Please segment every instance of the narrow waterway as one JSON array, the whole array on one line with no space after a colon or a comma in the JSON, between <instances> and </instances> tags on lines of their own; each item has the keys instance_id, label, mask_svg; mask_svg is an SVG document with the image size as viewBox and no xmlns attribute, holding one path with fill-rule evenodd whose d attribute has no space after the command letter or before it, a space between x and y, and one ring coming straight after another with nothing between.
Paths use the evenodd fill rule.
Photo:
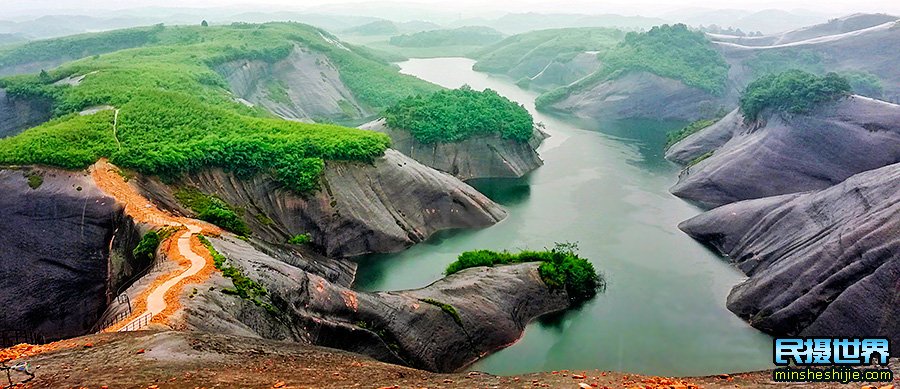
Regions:
<instances>
[{"instance_id":1,"label":"narrow waterway","mask_svg":"<svg viewBox=\"0 0 900 389\"><path fill-rule=\"evenodd\" d=\"M503 374L568 369L604 369L663 375L699 375L771 368L772 342L770 337L755 330L724 308L729 289L744 278L740 272L678 230L677 223L698 214L699 210L667 192L677 177L678 167L664 160L662 154L666 131L684 124L639 121L606 123L556 118L534 111L535 93L523 90L507 80L472 71L473 60L460 58L413 59L400 64L404 72L452 89L467 84L476 89L490 88L525 106L552 136L538 149L546 164L522 180L485 180L471 184L508 209L509 218L488 229L447 232L399 254L372 256L361 260L356 287L365 290L395 290L422 287L440 278L444 269L460 252L477 249L511 250L550 247L556 242L577 242L582 256L589 258L608 280L608 290L578 310L530 324L520 342L477 363L471 369Z\"/></svg>"}]
</instances>

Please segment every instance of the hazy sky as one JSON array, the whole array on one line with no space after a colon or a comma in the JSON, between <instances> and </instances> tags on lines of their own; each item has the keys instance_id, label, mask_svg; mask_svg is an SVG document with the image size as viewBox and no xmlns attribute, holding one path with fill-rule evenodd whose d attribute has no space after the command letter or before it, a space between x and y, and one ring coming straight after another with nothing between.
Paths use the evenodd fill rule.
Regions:
<instances>
[{"instance_id":1,"label":"hazy sky","mask_svg":"<svg viewBox=\"0 0 900 389\"><path fill-rule=\"evenodd\" d=\"M404 0L403 3L420 4L429 8L457 12L474 13L484 11L524 12L529 11L546 12L597 13L608 12L654 16L680 8L696 7L721 9L730 8L757 10L775 8L788 10L802 8L828 13L877 12L900 13L900 1L808 0L729 0L673 0L667 1L651 0L493 0ZM357 3L361 0L267 0L256 2L243 0L38 0L0 0L0 14L25 13L52 13L56 11L89 11L93 9L104 9L108 10L149 6L178 7L240 6L244 8L258 8L263 9L280 8L298 10L324 5L347 4Z\"/></svg>"}]
</instances>

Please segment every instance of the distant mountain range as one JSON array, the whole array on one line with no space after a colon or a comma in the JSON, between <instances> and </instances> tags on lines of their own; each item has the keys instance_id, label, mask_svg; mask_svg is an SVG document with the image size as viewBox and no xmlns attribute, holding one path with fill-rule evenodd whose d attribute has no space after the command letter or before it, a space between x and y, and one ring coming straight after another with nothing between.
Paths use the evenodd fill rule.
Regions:
<instances>
[{"instance_id":1,"label":"distant mountain range","mask_svg":"<svg viewBox=\"0 0 900 389\"><path fill-rule=\"evenodd\" d=\"M346 4L314 7L301 12L268 8L247 9L243 8L138 8L115 11L104 11L89 15L73 13L30 17L8 17L0 22L0 45L26 39L42 39L81 33L150 25L161 23L172 25L181 24L198 24L205 19L213 24L225 24L236 22L296 21L317 26L333 32L339 32L376 22L390 21L397 24L401 33L431 29L481 25L493 28L506 34L513 34L542 29L578 27L613 27L628 30L641 30L665 23L683 23L693 26L711 26L739 28L745 32L758 31L768 34L776 33L824 22L835 16L808 10L766 10L754 12L743 10L688 9L667 13L657 17L611 14L547 13L512 13L480 12L476 18L443 10L417 8L405 3L372 3L354 4L352 8ZM410 23L428 25L429 28L402 25Z\"/></svg>"}]
</instances>

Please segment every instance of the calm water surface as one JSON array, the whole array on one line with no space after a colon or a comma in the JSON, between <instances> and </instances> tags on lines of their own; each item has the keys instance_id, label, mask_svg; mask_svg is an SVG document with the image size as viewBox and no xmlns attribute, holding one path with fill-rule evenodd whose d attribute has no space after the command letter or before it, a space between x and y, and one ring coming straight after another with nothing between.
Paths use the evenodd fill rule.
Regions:
<instances>
[{"instance_id":1,"label":"calm water surface","mask_svg":"<svg viewBox=\"0 0 900 389\"><path fill-rule=\"evenodd\" d=\"M447 232L398 254L372 256L361 260L357 284L361 290L397 290L422 287L442 277L442 271L460 252L482 248L499 250L550 247L555 242L578 242L581 254L590 259L608 280L608 290L578 310L530 324L520 342L477 363L471 369L503 374L566 369L620 370L659 375L697 375L771 368L772 338L755 330L727 310L724 305L729 289L744 278L741 273L678 230L676 224L697 214L700 210L667 193L677 176L678 168L663 159L662 150L666 131L685 124L638 121L607 123L557 118L534 111L535 93L523 90L507 80L472 71L473 60L459 58L414 59L400 64L404 72L452 89L467 84L476 89L491 88L528 108L552 136L538 149L546 164L521 180L481 180L472 184L509 210L509 218L487 229Z\"/></svg>"}]
</instances>

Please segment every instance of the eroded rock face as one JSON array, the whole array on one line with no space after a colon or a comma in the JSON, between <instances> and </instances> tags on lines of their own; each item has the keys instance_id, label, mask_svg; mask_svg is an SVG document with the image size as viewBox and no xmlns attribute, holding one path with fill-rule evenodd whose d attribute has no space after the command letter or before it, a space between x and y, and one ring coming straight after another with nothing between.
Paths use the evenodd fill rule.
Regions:
<instances>
[{"instance_id":1,"label":"eroded rock face","mask_svg":"<svg viewBox=\"0 0 900 389\"><path fill-rule=\"evenodd\" d=\"M83 335L94 325L121 284L147 264L136 263L131 252L141 237L140 231L123 212L123 207L101 192L86 173L39 168L9 169L0 170L0 252L0 303L3 313L0 317L0 329L18 329L34 331L50 339ZM37 186L37 178L32 179L33 190L29 185L29 176L39 177L42 182Z\"/></svg>"},{"instance_id":2,"label":"eroded rock face","mask_svg":"<svg viewBox=\"0 0 900 389\"><path fill-rule=\"evenodd\" d=\"M552 105L551 109L567 112L579 117L613 120L632 118L642 118L664 120L685 120L692 121L711 116L726 106L734 106L735 96L723 97L715 96L696 88L690 87L680 81L663 77L647 72L631 72L620 77L599 83L585 90L571 94L564 99Z\"/></svg>"},{"instance_id":3,"label":"eroded rock face","mask_svg":"<svg viewBox=\"0 0 900 389\"><path fill-rule=\"evenodd\" d=\"M337 69L327 56L298 46L287 58L272 64L258 60L242 60L230 62L219 66L215 69L226 78L234 94L245 102L261 106L285 119L306 121L321 120L343 120L364 118L372 114L360 104L341 80Z\"/></svg>"},{"instance_id":4,"label":"eroded rock face","mask_svg":"<svg viewBox=\"0 0 900 389\"><path fill-rule=\"evenodd\" d=\"M673 194L709 207L714 207L737 201L826 188L840 182L857 173L900 162L900 106L859 96L854 96L834 102L822 104L806 114L798 115L763 113L759 122L747 123L733 115L675 145L669 155L680 161L721 141L729 132L733 136L708 158L686 170L672 190ZM697 144L705 144L706 148L691 148Z\"/></svg>"},{"instance_id":5,"label":"eroded rock face","mask_svg":"<svg viewBox=\"0 0 900 389\"><path fill-rule=\"evenodd\" d=\"M449 175L427 167L396 151L390 149L373 163L327 162L320 189L303 197L283 188L270 177L262 175L243 180L220 170L210 170L186 177L182 184L195 187L206 193L214 194L231 204L245 209L245 219L262 239L272 242L284 242L296 234L309 233L317 246L329 257L346 257L372 253L395 252L426 239L437 231L454 228L476 228L490 226L506 217L505 210L471 187ZM188 213L177 204L169 186L142 178L139 184L147 197L153 199L165 207Z\"/></svg>"},{"instance_id":6,"label":"eroded rock face","mask_svg":"<svg viewBox=\"0 0 900 389\"><path fill-rule=\"evenodd\" d=\"M502 139L499 135L474 137L460 142L447 143L425 144L418 141L407 131L388 127L383 119L365 124L359 128L385 133L392 139L392 148L427 166L450 174L462 180L482 178L515 178L520 177L541 166L543 162L535 150L548 135L536 127L531 142Z\"/></svg>"},{"instance_id":7,"label":"eroded rock face","mask_svg":"<svg viewBox=\"0 0 900 389\"><path fill-rule=\"evenodd\" d=\"M268 310L238 297L221 293L221 287L229 287L230 281L215 276L210 282L216 288L198 287L199 293L187 300L181 320L188 329L207 332L228 333L300 341L357 352L382 360L434 371L454 371L518 339L528 322L541 315L569 308L568 298L564 290L550 290L541 280L535 263L489 268L472 268L442 279L425 288L407 291L378 293L356 292L273 258L255 249L252 244L237 239L221 238L212 240L215 247L246 275L265 286L275 310ZM431 303L427 299L454 307L456 316Z\"/></svg>"},{"instance_id":8,"label":"eroded rock face","mask_svg":"<svg viewBox=\"0 0 900 389\"><path fill-rule=\"evenodd\" d=\"M0 138L16 135L27 128L35 126L50 119L51 108L49 102L16 98L7 95L5 89L0 89Z\"/></svg>"},{"instance_id":9,"label":"eroded rock face","mask_svg":"<svg viewBox=\"0 0 900 389\"><path fill-rule=\"evenodd\" d=\"M671 161L684 165L703 155L714 151L724 145L735 135L734 131L742 128L744 118L739 109L735 109L720 120L708 127L683 139L669 148L665 154L665 158Z\"/></svg>"},{"instance_id":10,"label":"eroded rock face","mask_svg":"<svg viewBox=\"0 0 900 389\"><path fill-rule=\"evenodd\" d=\"M829 336L882 336L890 338L894 352L900 347L900 163L856 175L831 188L803 194L793 194L739 202L723 206L682 223L679 227L697 240L711 244L751 277L733 289L728 298L728 308L757 328L776 335Z\"/></svg>"}]
</instances>

